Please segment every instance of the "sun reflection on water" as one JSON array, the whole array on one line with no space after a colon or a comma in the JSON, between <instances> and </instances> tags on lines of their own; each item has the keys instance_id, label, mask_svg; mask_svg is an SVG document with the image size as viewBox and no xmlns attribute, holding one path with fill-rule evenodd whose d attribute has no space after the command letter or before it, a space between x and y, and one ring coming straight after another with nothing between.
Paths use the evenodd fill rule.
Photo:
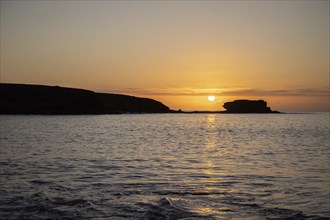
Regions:
<instances>
[{"instance_id":1,"label":"sun reflection on water","mask_svg":"<svg viewBox=\"0 0 330 220\"><path fill-rule=\"evenodd\" d=\"M205 179L206 182L215 182L218 180L214 177L216 173L215 171L214 156L217 149L217 131L216 126L217 128L216 119L216 114L208 114L206 120L206 128L205 141L205 145L203 149L203 165L204 169L203 170L203 174L207 175L209 178Z\"/></svg>"}]
</instances>

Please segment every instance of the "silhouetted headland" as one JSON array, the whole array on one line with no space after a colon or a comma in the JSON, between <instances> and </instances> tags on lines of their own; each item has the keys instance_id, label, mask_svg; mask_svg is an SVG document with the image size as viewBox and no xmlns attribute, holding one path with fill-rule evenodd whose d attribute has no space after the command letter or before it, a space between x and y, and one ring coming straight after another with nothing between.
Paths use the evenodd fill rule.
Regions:
<instances>
[{"instance_id":1,"label":"silhouetted headland","mask_svg":"<svg viewBox=\"0 0 330 220\"><path fill-rule=\"evenodd\" d=\"M169 113L170 111L169 107L158 101L152 99L135 97L126 95L114 94L98 93L88 90L71 88L67 88L56 86L17 84L0 83L0 102L1 106L0 110L0 114L58 114L62 115L69 114L110 114L133 113Z\"/></svg>"},{"instance_id":2,"label":"silhouetted headland","mask_svg":"<svg viewBox=\"0 0 330 220\"><path fill-rule=\"evenodd\" d=\"M236 100L232 102L226 102L223 106L227 111L190 111L172 110L161 102L152 99L136 97L127 95L117 94L97 93L89 90L73 88L69 88L56 86L36 85L20 84L0 83L0 114L33 114L56 115L102 114L144 113L231 113L280 113L277 111L272 111L265 101L261 100Z\"/></svg>"},{"instance_id":3,"label":"silhouetted headland","mask_svg":"<svg viewBox=\"0 0 330 220\"><path fill-rule=\"evenodd\" d=\"M223 113L281 113L277 111L272 111L270 107L267 107L267 102L263 100L236 100L232 102L227 102L222 106L227 110Z\"/></svg>"}]
</instances>

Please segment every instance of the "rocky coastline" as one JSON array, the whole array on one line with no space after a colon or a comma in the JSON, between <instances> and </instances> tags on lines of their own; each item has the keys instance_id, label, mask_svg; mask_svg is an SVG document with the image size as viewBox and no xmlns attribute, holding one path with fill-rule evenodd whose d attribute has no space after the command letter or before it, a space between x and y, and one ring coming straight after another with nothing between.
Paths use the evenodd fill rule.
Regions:
<instances>
[{"instance_id":1,"label":"rocky coastline","mask_svg":"<svg viewBox=\"0 0 330 220\"><path fill-rule=\"evenodd\" d=\"M193 114L202 113L206 114L215 113L223 114L228 113L281 113L270 109L264 100L236 100L231 102L227 102L222 106L227 110L223 111L190 111L172 110L167 106L156 100L151 99L119 94L103 93L98 93L90 90L42 85L18 84L0 83L0 114L5 114L20 115L24 114L31 115L71 115L94 114L123 114L127 113L131 114L136 113L184 113Z\"/></svg>"}]
</instances>

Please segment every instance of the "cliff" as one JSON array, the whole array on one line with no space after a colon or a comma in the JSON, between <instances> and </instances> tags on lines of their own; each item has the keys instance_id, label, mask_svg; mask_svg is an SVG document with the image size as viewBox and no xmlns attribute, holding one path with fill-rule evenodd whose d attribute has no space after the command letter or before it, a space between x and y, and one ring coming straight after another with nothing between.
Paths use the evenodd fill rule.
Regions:
<instances>
[{"instance_id":1,"label":"cliff","mask_svg":"<svg viewBox=\"0 0 330 220\"><path fill-rule=\"evenodd\" d=\"M225 113L280 113L277 111L272 111L270 107L267 107L267 102L266 102L263 100L236 100L232 102L228 102L224 103L223 107L226 109Z\"/></svg>"},{"instance_id":2,"label":"cliff","mask_svg":"<svg viewBox=\"0 0 330 220\"><path fill-rule=\"evenodd\" d=\"M97 93L89 90L52 86L36 85L0 83L0 114L105 114L128 113L165 113L170 112L170 109L162 103L152 99L134 97L132 96L115 94Z\"/></svg>"}]
</instances>

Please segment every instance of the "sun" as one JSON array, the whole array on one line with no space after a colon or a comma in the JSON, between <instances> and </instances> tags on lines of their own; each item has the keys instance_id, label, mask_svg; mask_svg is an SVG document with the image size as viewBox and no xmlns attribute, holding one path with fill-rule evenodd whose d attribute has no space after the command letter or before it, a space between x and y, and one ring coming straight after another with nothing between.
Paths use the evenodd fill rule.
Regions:
<instances>
[{"instance_id":1,"label":"sun","mask_svg":"<svg viewBox=\"0 0 330 220\"><path fill-rule=\"evenodd\" d=\"M208 96L208 100L211 102L215 101L215 96Z\"/></svg>"}]
</instances>

